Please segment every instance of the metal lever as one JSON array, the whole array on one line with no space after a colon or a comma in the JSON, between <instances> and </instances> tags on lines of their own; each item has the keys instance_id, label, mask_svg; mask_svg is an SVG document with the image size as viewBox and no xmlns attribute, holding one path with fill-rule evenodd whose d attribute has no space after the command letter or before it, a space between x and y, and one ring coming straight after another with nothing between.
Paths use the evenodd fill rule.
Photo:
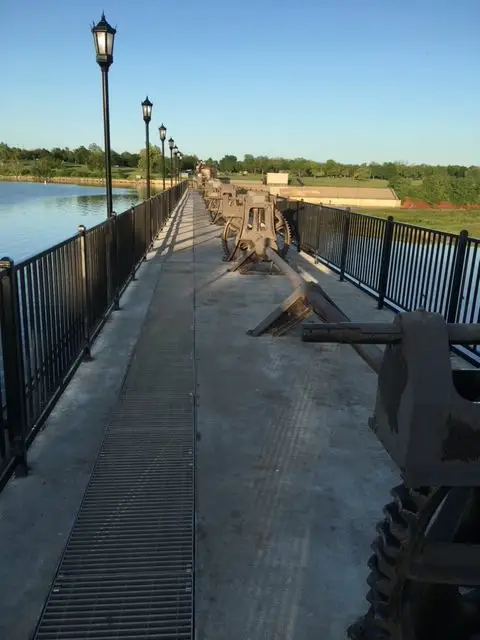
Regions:
<instances>
[{"instance_id":1,"label":"metal lever","mask_svg":"<svg viewBox=\"0 0 480 640\"><path fill-rule=\"evenodd\" d=\"M366 344L387 345L401 342L402 333L398 325L385 323L356 323L346 322L344 323L322 323L308 324L303 327L302 338L303 342L329 342L349 344ZM480 344L480 324L447 324L449 341L450 345L471 345Z\"/></svg>"}]
</instances>

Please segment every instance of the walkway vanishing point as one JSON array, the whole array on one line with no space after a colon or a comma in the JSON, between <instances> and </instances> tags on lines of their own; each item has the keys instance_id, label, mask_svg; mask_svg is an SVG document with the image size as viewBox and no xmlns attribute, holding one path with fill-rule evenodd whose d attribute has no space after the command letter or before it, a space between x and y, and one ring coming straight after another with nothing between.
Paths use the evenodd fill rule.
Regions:
<instances>
[{"instance_id":1,"label":"walkway vanishing point","mask_svg":"<svg viewBox=\"0 0 480 640\"><path fill-rule=\"evenodd\" d=\"M120 311L112 315L93 347L93 361L82 364L33 444L29 456L32 472L26 479L12 479L0 496L0 639L8 639L195 638L202 640L342 639L348 624L365 611L367 561L376 523L398 477L391 461L366 424L375 404L376 377L348 345L302 343L297 332L281 338L253 338L245 334L292 290L286 277L229 273L221 258L219 228L211 225L199 195L188 192L122 299ZM390 311L376 311L374 300L301 253L289 256L306 279L316 279L353 320L391 320Z\"/></svg>"}]
</instances>

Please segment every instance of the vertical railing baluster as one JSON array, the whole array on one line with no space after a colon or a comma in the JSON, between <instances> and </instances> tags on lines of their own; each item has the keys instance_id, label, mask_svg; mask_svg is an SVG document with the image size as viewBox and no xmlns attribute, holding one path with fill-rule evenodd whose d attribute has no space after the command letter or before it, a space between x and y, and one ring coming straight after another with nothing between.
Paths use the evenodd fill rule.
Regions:
<instances>
[{"instance_id":1,"label":"vertical railing baluster","mask_svg":"<svg viewBox=\"0 0 480 640\"><path fill-rule=\"evenodd\" d=\"M455 253L454 263L450 283L450 289L448 299L448 304L446 317L447 323L454 323L457 317L459 305L461 301L461 287L463 276L465 261L467 254L468 239L469 233L467 230L462 230L458 237Z\"/></svg>"},{"instance_id":2,"label":"vertical railing baluster","mask_svg":"<svg viewBox=\"0 0 480 640\"><path fill-rule=\"evenodd\" d=\"M383 307L387 289L392 247L394 224L394 218L390 215L387 219L385 226L380 270L378 289L378 299L377 308L382 309Z\"/></svg>"},{"instance_id":3,"label":"vertical railing baluster","mask_svg":"<svg viewBox=\"0 0 480 640\"><path fill-rule=\"evenodd\" d=\"M148 203L146 200L143 204L144 214L144 243L143 260L145 261L147 260L148 246L148 212L147 214L148 208Z\"/></svg>"},{"instance_id":4,"label":"vertical railing baluster","mask_svg":"<svg viewBox=\"0 0 480 640\"><path fill-rule=\"evenodd\" d=\"M20 309L17 285L17 276L14 261L6 256L0 260L0 271L5 271L0 276L1 296L2 304L0 308L0 322L4 372L5 393L7 412L7 428L9 437L10 453L15 462L16 476L23 477L28 474L28 469L26 451L26 398L24 368L22 345Z\"/></svg>"},{"instance_id":5,"label":"vertical railing baluster","mask_svg":"<svg viewBox=\"0 0 480 640\"><path fill-rule=\"evenodd\" d=\"M119 285L118 254L117 222L117 213L114 211L112 211L111 219L112 223L113 235L113 245L112 249L113 255L112 275L113 279L113 310L120 310L119 297Z\"/></svg>"},{"instance_id":6,"label":"vertical railing baluster","mask_svg":"<svg viewBox=\"0 0 480 640\"><path fill-rule=\"evenodd\" d=\"M83 225L79 225L78 230L80 237L80 252L81 266L82 288L81 296L82 302L83 324L83 339L84 343L83 350L83 354L84 360L89 361L92 359L91 352L90 315L91 317L90 304L90 290L88 278L88 265L86 234L86 227Z\"/></svg>"},{"instance_id":7,"label":"vertical railing baluster","mask_svg":"<svg viewBox=\"0 0 480 640\"><path fill-rule=\"evenodd\" d=\"M318 205L315 217L315 234L316 238L315 242L314 263L318 264L320 257L320 248L322 232L322 219L323 209L322 204Z\"/></svg>"},{"instance_id":8,"label":"vertical railing baluster","mask_svg":"<svg viewBox=\"0 0 480 640\"><path fill-rule=\"evenodd\" d=\"M350 224L351 215L350 208L346 208L345 211L343 230L342 244L340 262L340 281L344 280L347 255L348 247L349 236Z\"/></svg>"},{"instance_id":9,"label":"vertical railing baluster","mask_svg":"<svg viewBox=\"0 0 480 640\"><path fill-rule=\"evenodd\" d=\"M131 280L134 281L136 280L136 259L137 253L136 249L137 245L136 234L136 209L133 205L130 210L131 221L132 233L132 239L131 272Z\"/></svg>"}]
</instances>

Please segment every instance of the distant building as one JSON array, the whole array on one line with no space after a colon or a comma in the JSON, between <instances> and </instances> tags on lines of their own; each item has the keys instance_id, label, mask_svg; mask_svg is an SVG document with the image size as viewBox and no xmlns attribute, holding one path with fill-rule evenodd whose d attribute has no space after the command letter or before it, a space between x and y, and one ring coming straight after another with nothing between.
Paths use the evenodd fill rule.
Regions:
<instances>
[{"instance_id":1,"label":"distant building","mask_svg":"<svg viewBox=\"0 0 480 640\"><path fill-rule=\"evenodd\" d=\"M401 207L401 202L391 188L336 187L324 186L316 187L282 187L272 186L269 191L273 194L297 200L303 199L306 202L328 206L379 208Z\"/></svg>"},{"instance_id":2,"label":"distant building","mask_svg":"<svg viewBox=\"0 0 480 640\"><path fill-rule=\"evenodd\" d=\"M288 185L289 176L289 172L285 172L279 173L270 172L266 174L264 180L264 184L273 186Z\"/></svg>"}]
</instances>

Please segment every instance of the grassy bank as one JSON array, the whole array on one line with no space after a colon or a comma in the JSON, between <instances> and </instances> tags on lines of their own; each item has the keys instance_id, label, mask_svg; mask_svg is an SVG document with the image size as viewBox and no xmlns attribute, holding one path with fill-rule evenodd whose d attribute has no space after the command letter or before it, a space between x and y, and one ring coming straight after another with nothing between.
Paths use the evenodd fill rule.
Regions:
<instances>
[{"instance_id":1,"label":"grassy bank","mask_svg":"<svg viewBox=\"0 0 480 640\"><path fill-rule=\"evenodd\" d=\"M304 186L317 187L342 187L365 188L388 188L388 181L386 180L373 179L365 180L356 180L352 178L339 178L317 177L313 177L311 178L307 177L302 179Z\"/></svg>"},{"instance_id":2,"label":"grassy bank","mask_svg":"<svg viewBox=\"0 0 480 640\"><path fill-rule=\"evenodd\" d=\"M365 180L355 180L352 178L339 178L317 177L307 177L302 178L303 186L316 187L326 186L331 187L343 187L366 188L388 188L388 181L375 179ZM232 181L261 182L263 178L263 174L249 174L245 175L237 174L226 174ZM289 176L290 186L302 186L291 173Z\"/></svg>"},{"instance_id":3,"label":"grassy bank","mask_svg":"<svg viewBox=\"0 0 480 640\"><path fill-rule=\"evenodd\" d=\"M105 186L105 178L90 177L56 176L48 179L46 183L59 184L70 184L90 186ZM139 189L145 189L146 185L146 181L142 180L123 178L112 178L112 187ZM10 176L0 176L0 181L37 182L42 183L43 181L33 176L24 175L17 178ZM157 191L161 191L163 187L163 180L157 178L151 180L151 186ZM166 188L170 188L170 179L166 179ZM172 182L175 184L175 180Z\"/></svg>"},{"instance_id":4,"label":"grassy bank","mask_svg":"<svg viewBox=\"0 0 480 640\"><path fill-rule=\"evenodd\" d=\"M355 211L362 213L385 218L391 215L395 221L411 224L442 231L457 234L464 229L468 230L470 237L480 238L480 208L477 210L468 210L420 209L406 209L399 208L387 209L363 209L359 208Z\"/></svg>"},{"instance_id":5,"label":"grassy bank","mask_svg":"<svg viewBox=\"0 0 480 640\"><path fill-rule=\"evenodd\" d=\"M249 174L245 175L239 174L225 174L225 178L226 177L230 178L233 182L239 181L256 182L260 182L262 181L264 176L261 174Z\"/></svg>"}]
</instances>

